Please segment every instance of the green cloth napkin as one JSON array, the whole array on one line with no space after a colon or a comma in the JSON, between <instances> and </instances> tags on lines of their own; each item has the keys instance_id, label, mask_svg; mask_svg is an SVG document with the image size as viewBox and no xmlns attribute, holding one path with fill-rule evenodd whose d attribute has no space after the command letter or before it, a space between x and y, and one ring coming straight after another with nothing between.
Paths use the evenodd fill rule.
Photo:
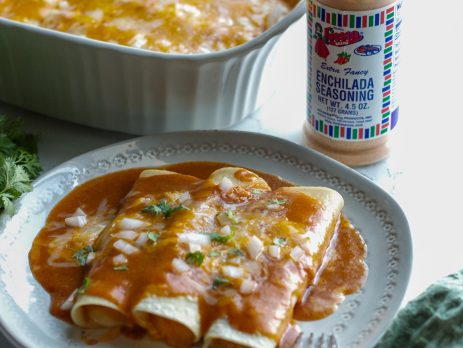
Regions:
<instances>
[{"instance_id":1,"label":"green cloth napkin","mask_svg":"<svg viewBox=\"0 0 463 348\"><path fill-rule=\"evenodd\" d=\"M410 302L400 311L387 331L377 346L377 348L463 348L463 269L457 273L448 276L431 285L426 291Z\"/></svg>"}]
</instances>

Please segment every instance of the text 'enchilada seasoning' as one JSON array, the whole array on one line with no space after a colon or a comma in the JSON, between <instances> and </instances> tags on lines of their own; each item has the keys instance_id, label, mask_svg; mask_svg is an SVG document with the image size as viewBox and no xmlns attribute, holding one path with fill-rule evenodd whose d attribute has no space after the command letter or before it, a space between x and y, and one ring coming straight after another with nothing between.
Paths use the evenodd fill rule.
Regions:
<instances>
[{"instance_id":1,"label":"text 'enchilada seasoning'","mask_svg":"<svg viewBox=\"0 0 463 348\"><path fill-rule=\"evenodd\" d=\"M402 0L310 0L308 4L307 14L308 22L308 80L307 119L304 125L307 145L349 165L355 166L373 163L383 159L389 154L389 133L396 126L398 118L397 85L397 76Z\"/></svg>"}]
</instances>

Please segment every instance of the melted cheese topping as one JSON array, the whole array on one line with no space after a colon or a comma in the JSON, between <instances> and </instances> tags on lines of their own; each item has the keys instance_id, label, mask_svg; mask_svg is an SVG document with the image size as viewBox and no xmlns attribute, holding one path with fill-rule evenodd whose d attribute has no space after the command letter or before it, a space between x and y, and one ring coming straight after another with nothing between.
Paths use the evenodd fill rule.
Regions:
<instances>
[{"instance_id":1,"label":"melted cheese topping","mask_svg":"<svg viewBox=\"0 0 463 348\"><path fill-rule=\"evenodd\" d=\"M289 12L291 6L284 0L97 0L93 1L73 0L0 0L0 15L9 19L90 38L149 50L174 53L203 53L227 49L244 43L256 37L278 21Z\"/></svg>"}]
</instances>

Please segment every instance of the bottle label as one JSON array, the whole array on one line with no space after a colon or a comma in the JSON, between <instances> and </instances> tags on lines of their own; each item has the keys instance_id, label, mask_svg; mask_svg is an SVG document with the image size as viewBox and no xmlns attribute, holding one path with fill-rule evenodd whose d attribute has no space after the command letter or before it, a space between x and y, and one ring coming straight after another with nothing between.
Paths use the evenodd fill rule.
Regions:
<instances>
[{"instance_id":1,"label":"bottle label","mask_svg":"<svg viewBox=\"0 0 463 348\"><path fill-rule=\"evenodd\" d=\"M333 9L309 0L307 16L308 24L308 122L314 130L334 139L348 141L360 141L380 137L395 127L398 119L398 106L396 96L397 89L396 85L399 54L399 44L401 20L400 12L402 4L400 0L383 8L370 11L352 12Z\"/></svg>"}]
</instances>

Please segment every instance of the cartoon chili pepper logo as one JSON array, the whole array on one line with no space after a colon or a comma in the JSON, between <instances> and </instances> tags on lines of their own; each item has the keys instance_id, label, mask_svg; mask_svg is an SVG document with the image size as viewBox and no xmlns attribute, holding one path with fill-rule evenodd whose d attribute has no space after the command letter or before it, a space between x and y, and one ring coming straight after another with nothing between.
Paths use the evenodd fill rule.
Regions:
<instances>
[{"instance_id":1,"label":"cartoon chili pepper logo","mask_svg":"<svg viewBox=\"0 0 463 348\"><path fill-rule=\"evenodd\" d=\"M342 52L337 55L337 59L333 62L336 64L343 65L349 62L351 57L351 54L347 54L346 52Z\"/></svg>"},{"instance_id":2,"label":"cartoon chili pepper logo","mask_svg":"<svg viewBox=\"0 0 463 348\"><path fill-rule=\"evenodd\" d=\"M315 31L314 38L316 38L316 41L314 49L316 54L322 58L326 60L330 53L322 34L322 26L318 23L316 23L315 27Z\"/></svg>"}]
</instances>

